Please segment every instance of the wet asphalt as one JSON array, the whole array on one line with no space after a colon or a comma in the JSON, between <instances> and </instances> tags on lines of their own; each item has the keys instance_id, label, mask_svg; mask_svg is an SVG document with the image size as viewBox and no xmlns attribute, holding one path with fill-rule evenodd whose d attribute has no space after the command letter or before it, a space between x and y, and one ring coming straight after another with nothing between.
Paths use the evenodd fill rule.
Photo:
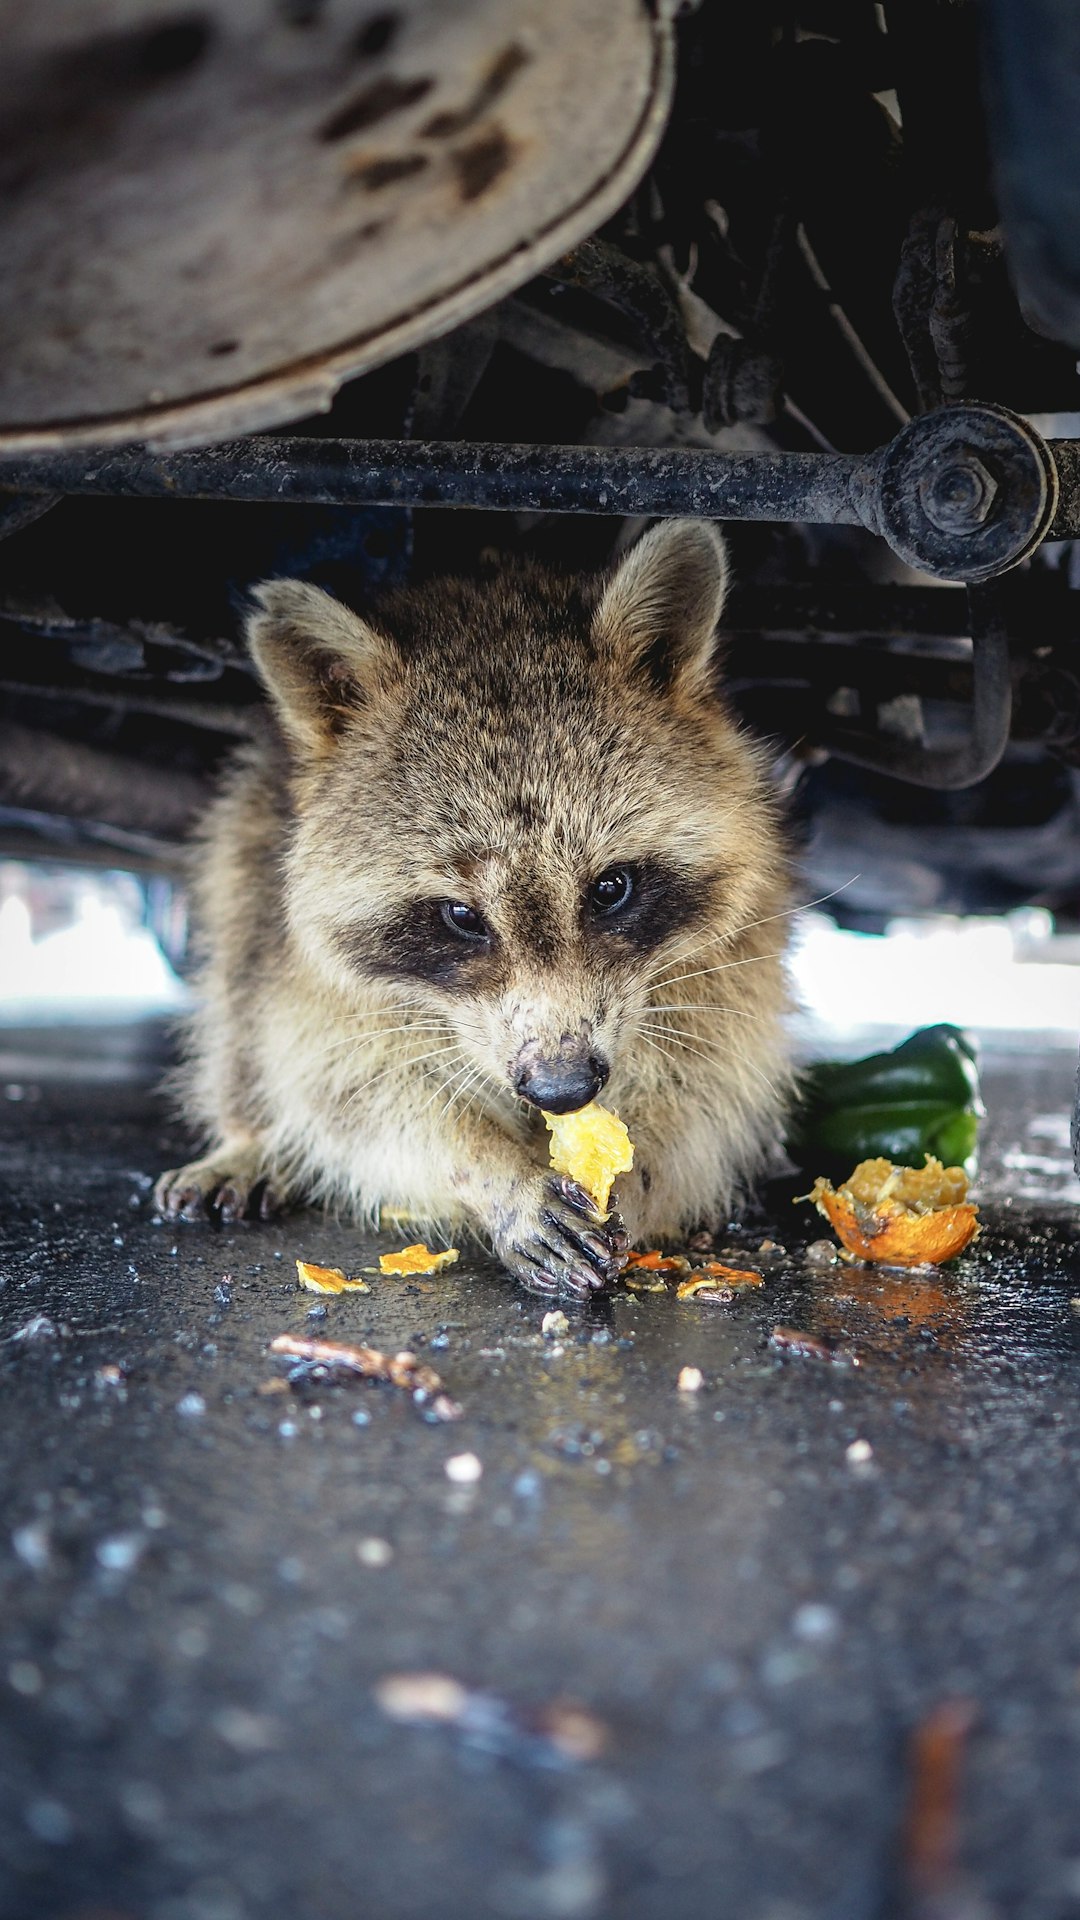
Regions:
<instances>
[{"instance_id":1,"label":"wet asphalt","mask_svg":"<svg viewBox=\"0 0 1080 1920\"><path fill-rule=\"evenodd\" d=\"M825 1227L778 1189L719 1241L767 1281L725 1305L619 1292L543 1335L545 1303L524 1298L490 1260L470 1256L430 1282L371 1277L371 1292L318 1302L296 1289L295 1256L358 1272L391 1243L306 1212L269 1226L181 1230L153 1223L148 1183L183 1144L145 1081L149 1051L12 1036L0 1061L4 1214L0 1282L0 1583L0 1915L15 1920L355 1920L357 1916L527 1920L1069 1920L1080 1912L1080 1256L1066 1140L1074 1059L1028 1046L988 1063L985 1233L950 1270L923 1276L807 1263ZM463 1410L446 1423L392 1385L289 1374L266 1350L281 1332L415 1351ZM768 1343L778 1323L815 1335L835 1357L783 1355ZM942 1708L970 1733L936 1737ZM684 1366L704 1375L698 1392L677 1389Z\"/></svg>"}]
</instances>

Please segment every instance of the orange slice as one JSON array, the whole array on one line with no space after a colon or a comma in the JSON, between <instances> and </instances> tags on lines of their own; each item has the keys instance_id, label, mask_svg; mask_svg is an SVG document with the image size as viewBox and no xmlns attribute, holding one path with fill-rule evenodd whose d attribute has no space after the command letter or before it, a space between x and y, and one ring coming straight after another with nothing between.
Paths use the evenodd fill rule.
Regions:
<instances>
[{"instance_id":1,"label":"orange slice","mask_svg":"<svg viewBox=\"0 0 1080 1920\"><path fill-rule=\"evenodd\" d=\"M960 1253L978 1235L977 1207L966 1201L967 1179L962 1167L946 1168L930 1154L923 1169L899 1168L884 1158L861 1162L839 1190L820 1177L808 1196L831 1223L845 1249L864 1260L906 1266L941 1263Z\"/></svg>"}]
</instances>

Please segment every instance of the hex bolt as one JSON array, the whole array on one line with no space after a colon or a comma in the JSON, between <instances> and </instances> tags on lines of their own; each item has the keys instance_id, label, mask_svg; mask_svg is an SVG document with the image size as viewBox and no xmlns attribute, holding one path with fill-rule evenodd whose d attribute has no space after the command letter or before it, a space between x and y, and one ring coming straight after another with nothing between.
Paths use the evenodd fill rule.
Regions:
<instances>
[{"instance_id":1,"label":"hex bolt","mask_svg":"<svg viewBox=\"0 0 1080 1920\"><path fill-rule=\"evenodd\" d=\"M976 455L966 450L958 450L921 477L918 483L919 500L926 517L940 532L959 535L972 533L986 521L998 490L995 479Z\"/></svg>"}]
</instances>

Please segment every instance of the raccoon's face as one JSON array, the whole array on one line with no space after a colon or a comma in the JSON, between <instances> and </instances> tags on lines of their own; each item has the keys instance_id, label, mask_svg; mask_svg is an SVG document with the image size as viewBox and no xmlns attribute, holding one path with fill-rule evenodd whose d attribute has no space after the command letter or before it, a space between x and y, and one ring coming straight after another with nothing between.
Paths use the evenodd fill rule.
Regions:
<instances>
[{"instance_id":1,"label":"raccoon's face","mask_svg":"<svg viewBox=\"0 0 1080 1920\"><path fill-rule=\"evenodd\" d=\"M550 1111L568 1112L588 1103L623 1066L645 1011L682 960L750 918L771 871L772 841L760 768L717 698L713 653L725 582L724 546L711 526L671 522L644 536L605 586L586 591L541 573L508 575L486 591L450 583L400 596L385 608L391 642L313 588L280 582L262 590L250 642L294 750L296 827L288 868L290 921L312 962L347 996L384 981L417 1022L442 1023L479 1081Z\"/></svg>"}]
</instances>

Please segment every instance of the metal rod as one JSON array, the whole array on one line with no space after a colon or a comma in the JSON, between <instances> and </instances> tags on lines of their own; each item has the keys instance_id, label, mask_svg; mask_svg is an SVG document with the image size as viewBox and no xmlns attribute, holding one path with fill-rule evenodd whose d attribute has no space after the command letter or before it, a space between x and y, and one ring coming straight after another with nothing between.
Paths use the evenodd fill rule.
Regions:
<instances>
[{"instance_id":1,"label":"metal rod","mask_svg":"<svg viewBox=\"0 0 1080 1920\"><path fill-rule=\"evenodd\" d=\"M865 463L851 456L816 453L719 453L708 450L592 447L255 437L215 446L157 454L143 448L78 450L0 460L0 488L31 494L80 494L341 505L414 505L621 515L680 516L829 524L864 524L857 500Z\"/></svg>"},{"instance_id":2,"label":"metal rod","mask_svg":"<svg viewBox=\"0 0 1080 1920\"><path fill-rule=\"evenodd\" d=\"M987 777L1000 762L1009 738L1012 704L1011 669L1007 631L994 593L990 588L969 588L973 653L973 676L970 738L959 748L933 749L852 728L836 727L825 732L820 744L839 758L915 785L941 790L962 790Z\"/></svg>"}]
</instances>

